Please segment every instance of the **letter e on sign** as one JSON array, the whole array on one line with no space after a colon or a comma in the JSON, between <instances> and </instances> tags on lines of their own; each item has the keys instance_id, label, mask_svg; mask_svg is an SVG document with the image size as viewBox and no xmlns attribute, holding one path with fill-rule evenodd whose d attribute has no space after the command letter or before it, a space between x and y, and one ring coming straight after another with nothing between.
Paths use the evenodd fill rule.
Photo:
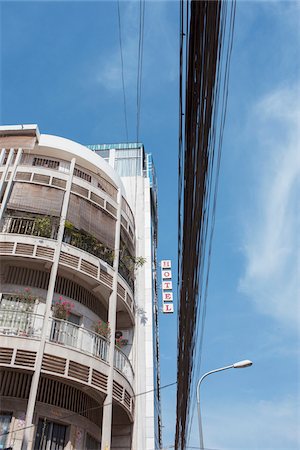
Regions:
<instances>
[{"instance_id":1,"label":"letter e on sign","mask_svg":"<svg viewBox=\"0 0 300 450\"><path fill-rule=\"evenodd\" d=\"M162 284L162 289L165 290L172 290L172 281L163 281Z\"/></svg>"},{"instance_id":2,"label":"letter e on sign","mask_svg":"<svg viewBox=\"0 0 300 450\"><path fill-rule=\"evenodd\" d=\"M170 269L171 267L171 260L163 260L162 259L161 264L162 269Z\"/></svg>"},{"instance_id":3,"label":"letter e on sign","mask_svg":"<svg viewBox=\"0 0 300 450\"><path fill-rule=\"evenodd\" d=\"M172 313L174 312L174 308L173 304L164 304L163 307L163 313Z\"/></svg>"},{"instance_id":4,"label":"letter e on sign","mask_svg":"<svg viewBox=\"0 0 300 450\"><path fill-rule=\"evenodd\" d=\"M171 292L163 292L163 301L166 302L172 302L173 300L173 293Z\"/></svg>"}]
</instances>

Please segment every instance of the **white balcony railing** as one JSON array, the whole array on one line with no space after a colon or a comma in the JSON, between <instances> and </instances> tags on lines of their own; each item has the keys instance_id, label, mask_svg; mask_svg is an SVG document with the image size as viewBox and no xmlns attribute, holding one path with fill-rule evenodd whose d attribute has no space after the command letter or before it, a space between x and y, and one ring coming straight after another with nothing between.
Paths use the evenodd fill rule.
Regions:
<instances>
[{"instance_id":1,"label":"white balcony railing","mask_svg":"<svg viewBox=\"0 0 300 450\"><path fill-rule=\"evenodd\" d=\"M50 342L74 348L107 362L109 345L108 341L102 336L92 331L84 329L80 326L61 319L51 318L47 339ZM40 339L44 320L44 316L33 313L29 311L25 311L6 309L0 309L0 334L4 335L26 337ZM124 375L128 381L132 384L134 379L134 372L131 364L128 358L119 348L115 347L114 367Z\"/></svg>"},{"instance_id":2,"label":"white balcony railing","mask_svg":"<svg viewBox=\"0 0 300 450\"><path fill-rule=\"evenodd\" d=\"M108 352L109 344L105 338L94 332L85 329L77 325L61 319L51 319L51 326L49 340L53 342L75 348L105 361L108 361Z\"/></svg>"},{"instance_id":3,"label":"white balcony railing","mask_svg":"<svg viewBox=\"0 0 300 450\"><path fill-rule=\"evenodd\" d=\"M8 335L13 336L22 336L27 337L40 338L44 319L42 315L33 314L32 312L18 309L19 310L14 310L7 308L9 309L0 309L0 334Z\"/></svg>"},{"instance_id":4,"label":"white balcony railing","mask_svg":"<svg viewBox=\"0 0 300 450\"><path fill-rule=\"evenodd\" d=\"M51 318L47 339L48 341L53 342L74 348L106 361L108 360L108 344L107 340L98 334L64 320ZM18 310L0 309L0 334L33 338L40 338L44 320L44 316Z\"/></svg>"},{"instance_id":5,"label":"white balcony railing","mask_svg":"<svg viewBox=\"0 0 300 450\"><path fill-rule=\"evenodd\" d=\"M130 383L131 385L133 384L134 376L134 372L131 364L127 356L117 347L115 347L114 360L114 367L122 373Z\"/></svg>"}]
</instances>

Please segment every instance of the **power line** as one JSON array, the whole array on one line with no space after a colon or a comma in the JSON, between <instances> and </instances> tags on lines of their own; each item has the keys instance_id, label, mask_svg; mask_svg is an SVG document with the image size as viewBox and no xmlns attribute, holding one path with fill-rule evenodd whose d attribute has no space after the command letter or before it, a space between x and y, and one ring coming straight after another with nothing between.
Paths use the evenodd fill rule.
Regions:
<instances>
[{"instance_id":1,"label":"power line","mask_svg":"<svg viewBox=\"0 0 300 450\"><path fill-rule=\"evenodd\" d=\"M120 8L120 4L119 0L117 0L118 21L119 33L119 44L120 48L121 66L122 85L123 93L124 114L125 126L126 138L126 142L129 142L128 135L128 126L127 115L126 94L125 87L124 74L123 53L122 38L121 25Z\"/></svg>"},{"instance_id":2,"label":"power line","mask_svg":"<svg viewBox=\"0 0 300 450\"><path fill-rule=\"evenodd\" d=\"M140 120L141 108L141 103L142 81L143 57L144 30L145 10L145 0L139 0L139 33L138 56L137 73L136 96L136 132L137 137L136 139L139 143Z\"/></svg>"},{"instance_id":3,"label":"power line","mask_svg":"<svg viewBox=\"0 0 300 450\"><path fill-rule=\"evenodd\" d=\"M212 253L212 246L215 224L218 189L218 188L222 150L222 146L227 110L228 90L230 66L230 62L233 45L234 26L236 9L236 3L233 1L230 13L230 23L228 29L228 37L224 36L226 29L226 22L222 23L221 34L222 39L220 45L222 48L222 42L226 39L228 42L225 59L225 67L223 76L222 99L222 109L220 115L220 123L217 146L216 169L214 184L212 191L210 189L209 206L212 204L211 222L208 243L208 254L206 274L204 285L202 316L200 319L200 310L199 312L200 332L200 341L197 349L199 356L195 373L200 374L204 336L207 300L208 294L209 278ZM192 405L192 416L190 424L189 437L191 432L191 426L193 419L195 408L195 398ZM218 70L218 79L221 79L221 71L222 67L220 64ZM223 13L226 19L227 11L227 4L224 5ZM218 87L217 100L219 100L220 91L218 82ZM217 120L218 108L215 111L216 116L215 120ZM195 385L197 381L195 378Z\"/></svg>"},{"instance_id":4,"label":"power line","mask_svg":"<svg viewBox=\"0 0 300 450\"><path fill-rule=\"evenodd\" d=\"M113 401L112 403L103 404L101 405L85 409L74 413L59 417L59 420L61 420L69 418L77 415L81 415L86 412L99 409L103 409L106 406L113 405ZM159 390L160 391L169 387L173 386L177 384L177 381L170 383L160 387L160 389L156 388L136 394L132 395L130 399L136 398L149 393L155 392ZM32 425L25 427L15 429L7 433L4 433L0 434L0 437L6 435L11 434L15 432L24 430L35 426L33 423Z\"/></svg>"},{"instance_id":5,"label":"power line","mask_svg":"<svg viewBox=\"0 0 300 450\"><path fill-rule=\"evenodd\" d=\"M179 269L178 285L180 302L178 326L179 330L178 345L178 379L176 417L175 449L185 449L191 428L191 405L194 401L195 379L195 367L200 368L202 352L208 290L208 284L212 250L212 242L215 220L217 192L228 91L228 83L229 65L232 46L234 16L232 12L229 28L229 38L224 38L227 27L227 2L218 1L181 1L180 10L180 81L179 156L179 211L178 219L179 227L179 251L178 255ZM185 80L183 80L183 35L184 13L186 25L185 68ZM223 57L227 50L224 70ZM183 92L185 106L183 119ZM233 6L231 11L235 11L235 1ZM185 81L185 90L182 88Z\"/></svg>"}]
</instances>

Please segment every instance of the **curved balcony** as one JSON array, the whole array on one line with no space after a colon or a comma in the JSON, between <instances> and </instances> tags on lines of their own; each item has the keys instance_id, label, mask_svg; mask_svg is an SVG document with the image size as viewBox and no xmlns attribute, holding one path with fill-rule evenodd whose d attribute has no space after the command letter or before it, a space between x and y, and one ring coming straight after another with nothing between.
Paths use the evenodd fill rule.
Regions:
<instances>
[{"instance_id":1,"label":"curved balcony","mask_svg":"<svg viewBox=\"0 0 300 450\"><path fill-rule=\"evenodd\" d=\"M0 223L0 233L6 233L42 237L56 240L59 223L59 219L55 217L35 215L30 216L16 216L10 215L3 218ZM105 262L110 266L113 266L114 256L114 251L103 244L92 235L82 230L78 230L67 221L64 232L63 242L86 252ZM128 261L121 257L119 267L119 273L133 292L134 284L132 277L132 268L128 269Z\"/></svg>"},{"instance_id":2,"label":"curved balcony","mask_svg":"<svg viewBox=\"0 0 300 450\"><path fill-rule=\"evenodd\" d=\"M117 347L115 347L114 360L114 368L116 369L124 375L131 385L133 385L134 377L134 371L132 366L127 356Z\"/></svg>"},{"instance_id":3,"label":"curved balcony","mask_svg":"<svg viewBox=\"0 0 300 450\"><path fill-rule=\"evenodd\" d=\"M105 338L92 331L83 328L77 325L61 319L52 318L50 321L51 325L50 330L50 334L48 331L48 340L52 342L71 347L93 356L107 362L108 360L108 353L109 343Z\"/></svg>"},{"instance_id":4,"label":"curved balcony","mask_svg":"<svg viewBox=\"0 0 300 450\"><path fill-rule=\"evenodd\" d=\"M51 318L47 334L47 341L73 348L87 354L100 359L105 362L108 362L108 356L109 342L102 336L90 330L85 329L80 326L61 319ZM44 320L44 316L32 313L31 311L25 310L26 304L23 309L4 309L0 310L0 334L8 336L12 336L25 337L35 339L40 339ZM114 368L122 374L129 382L132 386L134 378L134 372L131 364L128 358L119 348L115 347Z\"/></svg>"},{"instance_id":5,"label":"curved balcony","mask_svg":"<svg viewBox=\"0 0 300 450\"><path fill-rule=\"evenodd\" d=\"M73 227L71 229L67 227L68 223L66 221L66 225L64 233L63 241L84 251L93 255L109 264L112 267L114 259L114 254L113 250L104 245L92 235L86 232L77 229Z\"/></svg>"},{"instance_id":6,"label":"curved balcony","mask_svg":"<svg viewBox=\"0 0 300 450\"><path fill-rule=\"evenodd\" d=\"M94 291L96 287L94 283L96 280L99 289L101 289L101 293L107 301L111 292L114 272L112 268L103 264L99 259L81 250L67 244L63 243L62 250L60 255L59 264L64 268L72 272L76 271L77 274L85 278L87 282L92 284ZM5 234L0 235L0 255L7 258L16 257L24 259L29 258L38 261L53 262L56 243L54 240L47 239L43 239L33 236L20 236ZM121 309L127 311L129 318L133 325L135 318L135 306L130 288L123 278L119 275L118 286L118 301L120 301Z\"/></svg>"}]
</instances>

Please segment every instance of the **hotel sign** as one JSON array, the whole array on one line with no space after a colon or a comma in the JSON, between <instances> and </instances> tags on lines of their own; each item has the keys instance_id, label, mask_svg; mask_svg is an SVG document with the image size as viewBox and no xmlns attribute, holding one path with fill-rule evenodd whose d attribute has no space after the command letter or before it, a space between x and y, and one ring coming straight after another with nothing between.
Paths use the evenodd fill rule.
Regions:
<instances>
[{"instance_id":1,"label":"hotel sign","mask_svg":"<svg viewBox=\"0 0 300 450\"><path fill-rule=\"evenodd\" d=\"M173 313L174 311L173 299L172 284L172 279L171 260L162 260L161 263L161 267L162 289L163 311L163 313L169 314L167 313Z\"/></svg>"}]
</instances>

